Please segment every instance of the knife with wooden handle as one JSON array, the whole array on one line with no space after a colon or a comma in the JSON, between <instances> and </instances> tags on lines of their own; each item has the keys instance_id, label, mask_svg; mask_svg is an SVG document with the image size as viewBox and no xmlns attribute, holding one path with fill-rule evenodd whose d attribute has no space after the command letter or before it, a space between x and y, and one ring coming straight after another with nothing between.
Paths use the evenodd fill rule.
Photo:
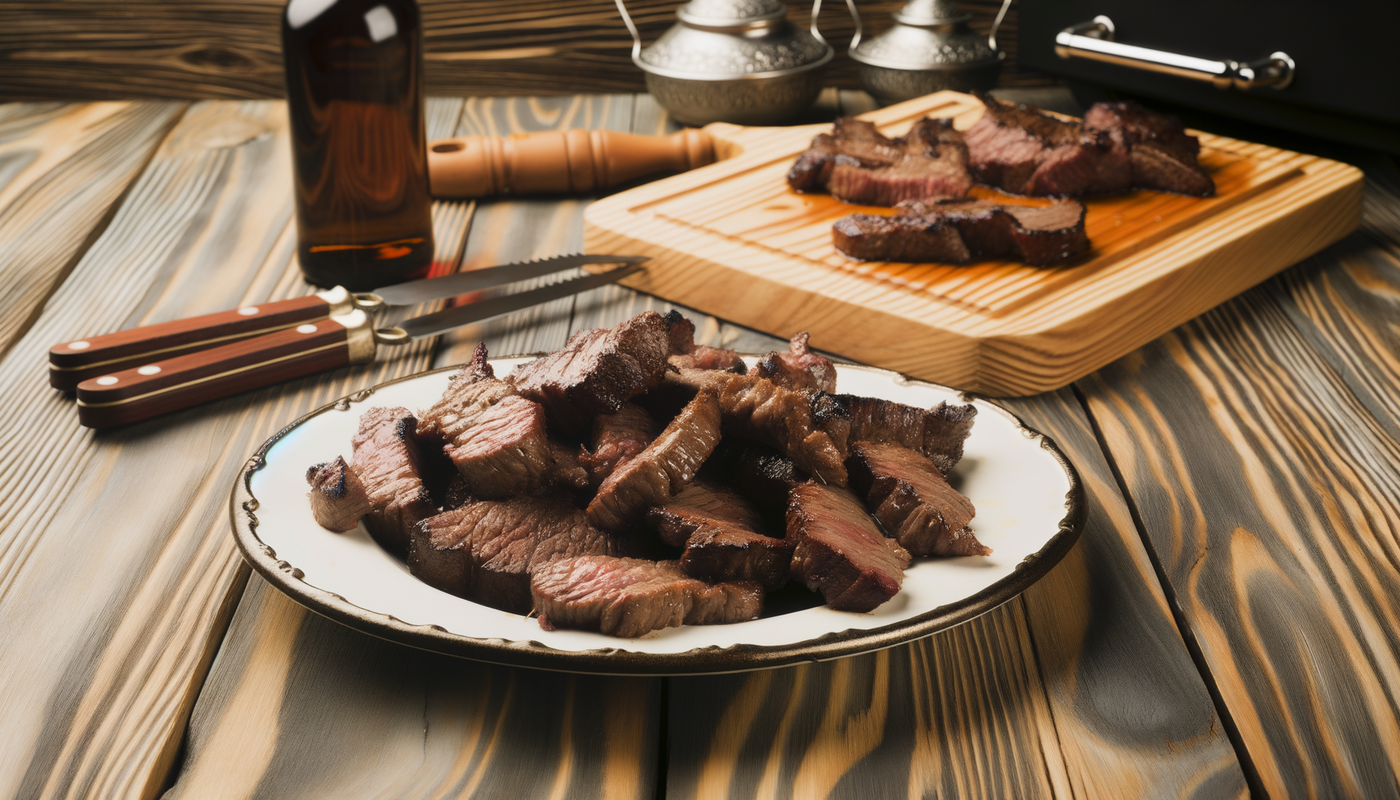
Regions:
<instances>
[{"instance_id":1,"label":"knife with wooden handle","mask_svg":"<svg viewBox=\"0 0 1400 800\"><path fill-rule=\"evenodd\" d=\"M380 288L368 293L353 294L341 287L298 298L277 301L111 333L58 344L50 349L49 383L55 388L71 392L87 379L263 335L310 322L350 313L357 308L369 312L385 306L405 305L461 295L587 265L640 263L645 257L574 254L461 272L453 275L408 282Z\"/></svg>"},{"instance_id":2,"label":"knife with wooden handle","mask_svg":"<svg viewBox=\"0 0 1400 800\"><path fill-rule=\"evenodd\" d=\"M406 320L397 327L374 329L370 315L359 309L224 345L98 376L77 384L79 423L89 428L106 428L131 423L246 391L348 365L372 362L379 345L400 345L487 318L610 284L643 268L635 263L604 272L569 279L537 289L499 296Z\"/></svg>"}]
</instances>

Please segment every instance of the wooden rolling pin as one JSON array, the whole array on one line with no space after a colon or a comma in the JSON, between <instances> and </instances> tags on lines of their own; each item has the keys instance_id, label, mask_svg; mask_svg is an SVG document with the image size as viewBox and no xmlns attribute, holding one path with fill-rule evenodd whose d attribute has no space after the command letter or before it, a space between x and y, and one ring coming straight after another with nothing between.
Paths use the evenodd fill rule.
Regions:
<instances>
[{"instance_id":1,"label":"wooden rolling pin","mask_svg":"<svg viewBox=\"0 0 1400 800\"><path fill-rule=\"evenodd\" d=\"M714 162L714 148L708 133L690 128L667 137L626 134L607 131L573 129L496 137L472 136L433 140L428 147L428 164L431 192L437 198L469 198L503 194L577 194L617 185L651 173L684 171Z\"/></svg>"}]
</instances>

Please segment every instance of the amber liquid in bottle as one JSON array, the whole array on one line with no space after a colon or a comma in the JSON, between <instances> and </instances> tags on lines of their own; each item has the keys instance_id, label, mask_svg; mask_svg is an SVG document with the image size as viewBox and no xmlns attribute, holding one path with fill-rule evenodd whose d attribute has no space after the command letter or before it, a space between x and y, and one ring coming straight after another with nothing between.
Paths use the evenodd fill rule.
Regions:
<instances>
[{"instance_id":1,"label":"amber liquid in bottle","mask_svg":"<svg viewBox=\"0 0 1400 800\"><path fill-rule=\"evenodd\" d=\"M414 0L290 0L283 15L282 37L292 138L300 267L309 282L324 287L340 285L357 292L427 275L434 251L422 103L422 40L419 10Z\"/></svg>"}]
</instances>

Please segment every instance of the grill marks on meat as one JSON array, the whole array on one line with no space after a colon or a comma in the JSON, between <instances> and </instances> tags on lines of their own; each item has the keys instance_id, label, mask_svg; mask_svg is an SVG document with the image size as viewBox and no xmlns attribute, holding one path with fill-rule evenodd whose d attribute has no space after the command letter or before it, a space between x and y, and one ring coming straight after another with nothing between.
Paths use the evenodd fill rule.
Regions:
<instances>
[{"instance_id":1,"label":"grill marks on meat","mask_svg":"<svg viewBox=\"0 0 1400 800\"><path fill-rule=\"evenodd\" d=\"M821 592L829 606L837 610L870 611L887 601L899 591L910 556L909 552L880 532L855 496L845 489L809 483L794 488L790 493L787 538L795 542L791 573L812 590Z\"/></svg>"},{"instance_id":2,"label":"grill marks on meat","mask_svg":"<svg viewBox=\"0 0 1400 800\"><path fill-rule=\"evenodd\" d=\"M306 472L306 479L311 488L309 495L312 514L318 524L332 531L341 532L349 530L357 526L359 519L369 512L371 504L365 487L355 471L338 455L334 460L313 466Z\"/></svg>"},{"instance_id":3,"label":"grill marks on meat","mask_svg":"<svg viewBox=\"0 0 1400 800\"><path fill-rule=\"evenodd\" d=\"M962 458L965 443L975 421L977 408L969 404L949 404L945 401L930 409L922 409L882 399L840 395L835 398L844 405L850 416L850 442L894 443L921 453L945 475L949 474Z\"/></svg>"},{"instance_id":4,"label":"grill marks on meat","mask_svg":"<svg viewBox=\"0 0 1400 800\"><path fill-rule=\"evenodd\" d=\"M845 418L845 409L824 399L822 395L788 390L754 374L739 376L689 370L681 372L677 380L718 390L725 432L773 447L792 460L800 468L823 482L845 487L847 479L844 463L849 420Z\"/></svg>"},{"instance_id":5,"label":"grill marks on meat","mask_svg":"<svg viewBox=\"0 0 1400 800\"><path fill-rule=\"evenodd\" d=\"M670 333L663 316L649 310L613 328L580 331L571 336L563 349L518 367L509 378L521 395L542 405L551 423L566 432L586 431L596 415L615 412L628 400L657 386L665 374L670 347Z\"/></svg>"},{"instance_id":6,"label":"grill marks on meat","mask_svg":"<svg viewBox=\"0 0 1400 800\"><path fill-rule=\"evenodd\" d=\"M1150 111L1133 102L1097 103L1089 109L1084 118L1084 128L1106 132L1115 150L1126 151L1130 164L1131 182L1134 187L1160 190L1196 196L1207 196L1215 193L1214 181L1197 163L1200 146L1197 137L1189 135L1175 117Z\"/></svg>"},{"instance_id":7,"label":"grill marks on meat","mask_svg":"<svg viewBox=\"0 0 1400 800\"><path fill-rule=\"evenodd\" d=\"M1062 201L1046 207L1006 206L988 201L967 201L943 204L903 203L897 217L861 214L840 218L833 226L833 244L848 257L870 261L965 263L974 260L1008 256L1034 266L1047 266L1065 262L1089 250L1090 244L1085 231L1085 207L1076 201Z\"/></svg>"},{"instance_id":8,"label":"grill marks on meat","mask_svg":"<svg viewBox=\"0 0 1400 800\"><path fill-rule=\"evenodd\" d=\"M893 444L860 442L852 445L849 465L852 487L865 501L872 514L899 544L915 556L956 556L989 555L991 550L979 542L968 524L976 513L972 503L953 488L928 459L913 450Z\"/></svg>"},{"instance_id":9,"label":"grill marks on meat","mask_svg":"<svg viewBox=\"0 0 1400 800\"><path fill-rule=\"evenodd\" d=\"M619 548L614 538L590 525L582 511L563 501L541 498L519 497L504 501L479 501L426 519L415 529L408 555L409 570L426 583L444 591L500 609L525 614L531 610L530 573L554 561L584 555L616 555Z\"/></svg>"},{"instance_id":10,"label":"grill marks on meat","mask_svg":"<svg viewBox=\"0 0 1400 800\"><path fill-rule=\"evenodd\" d=\"M360 419L358 431L352 438L354 468L363 484L370 503L370 511L363 517L366 527L374 538L391 553L402 554L407 548L410 528L434 513L435 509L423 482L416 432L417 421L407 409L375 407L366 411Z\"/></svg>"},{"instance_id":11,"label":"grill marks on meat","mask_svg":"<svg viewBox=\"0 0 1400 800\"><path fill-rule=\"evenodd\" d=\"M1033 108L1003 102L987 95L978 95L986 107L984 115L965 135L972 173L978 182L988 184L1016 194L1076 196L1091 192L1120 192L1129 188L1130 176L1127 154L1114 151L1108 136L1096 131L1088 131L1075 123L1064 121Z\"/></svg>"},{"instance_id":12,"label":"grill marks on meat","mask_svg":"<svg viewBox=\"0 0 1400 800\"><path fill-rule=\"evenodd\" d=\"M712 390L701 390L695 397L646 449L613 472L603 483L586 510L589 520L602 529L619 531L636 521L648 507L665 503L684 489L719 442L721 415L718 394Z\"/></svg>"},{"instance_id":13,"label":"grill marks on meat","mask_svg":"<svg viewBox=\"0 0 1400 800\"><path fill-rule=\"evenodd\" d=\"M540 624L547 629L551 626L590 630L625 638L636 638L652 631L687 624L720 624L754 619L762 612L763 590L757 583L739 582L711 585L686 575L675 561L656 562L627 558L585 556L557 561L537 571L530 586L535 608L540 612Z\"/></svg>"},{"instance_id":14,"label":"grill marks on meat","mask_svg":"<svg viewBox=\"0 0 1400 800\"><path fill-rule=\"evenodd\" d=\"M591 453L585 452L577 459L587 472L592 484L597 487L619 466L642 452L655 436L655 423L646 410L632 403L623 405L616 413L600 415L595 419L593 429L593 448Z\"/></svg>"},{"instance_id":15,"label":"grill marks on meat","mask_svg":"<svg viewBox=\"0 0 1400 800\"><path fill-rule=\"evenodd\" d=\"M694 323L673 309L664 317L669 330L670 347L669 364L678 369L712 369L744 374L747 370L746 364L734 350L725 349L695 344L694 339L695 328Z\"/></svg>"},{"instance_id":16,"label":"grill marks on meat","mask_svg":"<svg viewBox=\"0 0 1400 800\"><path fill-rule=\"evenodd\" d=\"M679 564L687 574L713 581L740 580L755 580L767 591L775 590L788 582L792 543L762 534L763 524L756 511L733 490L707 481L696 481L664 506L653 508L647 513L647 521L665 543L685 549Z\"/></svg>"},{"instance_id":17,"label":"grill marks on meat","mask_svg":"<svg viewBox=\"0 0 1400 800\"><path fill-rule=\"evenodd\" d=\"M787 179L791 187L799 192L826 190L839 199L851 203L892 206L903 200L931 198L962 198L973 185L968 170L968 151L961 134L952 128L951 120L925 118L916 122L908 134L894 139L886 138L871 122L850 118L839 118L830 134L819 134L790 170Z\"/></svg>"},{"instance_id":18,"label":"grill marks on meat","mask_svg":"<svg viewBox=\"0 0 1400 800\"><path fill-rule=\"evenodd\" d=\"M791 338L787 352L772 352L759 359L754 368L754 374L767 379L780 386L797 391L808 391L834 392L836 387L836 371L830 360L811 351L809 345L810 334L801 332Z\"/></svg>"}]
</instances>

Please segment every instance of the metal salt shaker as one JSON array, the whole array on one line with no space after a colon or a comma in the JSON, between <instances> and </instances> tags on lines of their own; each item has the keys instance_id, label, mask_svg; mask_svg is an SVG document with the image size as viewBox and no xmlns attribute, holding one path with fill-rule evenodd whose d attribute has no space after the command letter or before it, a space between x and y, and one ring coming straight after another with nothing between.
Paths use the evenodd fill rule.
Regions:
<instances>
[{"instance_id":1,"label":"metal salt shaker","mask_svg":"<svg viewBox=\"0 0 1400 800\"><path fill-rule=\"evenodd\" d=\"M951 0L912 0L894 14L895 26L878 36L863 40L859 18L849 52L850 57L858 63L863 86L883 103L898 102L942 90L969 91L987 91L995 85L1006 54L996 48L995 34L1012 1L1005 0L988 36L984 38L968 27L969 15L960 12ZM856 11L853 0L846 0L854 16Z\"/></svg>"}]
</instances>

